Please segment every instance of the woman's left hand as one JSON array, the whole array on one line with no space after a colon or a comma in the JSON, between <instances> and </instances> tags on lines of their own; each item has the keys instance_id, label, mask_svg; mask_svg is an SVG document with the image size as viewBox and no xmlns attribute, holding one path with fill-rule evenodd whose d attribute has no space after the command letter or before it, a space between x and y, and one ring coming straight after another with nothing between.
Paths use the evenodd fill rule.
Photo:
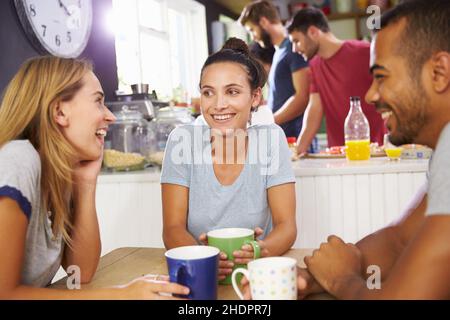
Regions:
<instances>
[{"instance_id":1,"label":"woman's left hand","mask_svg":"<svg viewBox=\"0 0 450 320\"><path fill-rule=\"evenodd\" d=\"M233 254L234 258L234 262L237 264L247 264L253 260L254 260L254 251L252 245L248 244L246 244L241 247L241 250L234 251ZM269 253L267 249L263 240L257 240L258 244L260 248L261 257L265 257L269 255ZM255 230L255 239L263 234L264 232L261 228L257 227Z\"/></svg>"},{"instance_id":2,"label":"woman's left hand","mask_svg":"<svg viewBox=\"0 0 450 320\"><path fill-rule=\"evenodd\" d=\"M96 160L87 161L83 161L79 162L77 166L74 169L73 177L76 184L81 183L81 184L85 183L90 184L96 184L97 178L101 169L103 157L103 152L102 155Z\"/></svg>"}]
</instances>

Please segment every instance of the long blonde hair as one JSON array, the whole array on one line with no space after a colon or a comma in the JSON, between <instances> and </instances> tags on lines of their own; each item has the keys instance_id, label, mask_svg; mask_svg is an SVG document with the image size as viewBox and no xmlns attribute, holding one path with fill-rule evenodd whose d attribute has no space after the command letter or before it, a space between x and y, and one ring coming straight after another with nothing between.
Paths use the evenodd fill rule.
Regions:
<instances>
[{"instance_id":1,"label":"long blonde hair","mask_svg":"<svg viewBox=\"0 0 450 320\"><path fill-rule=\"evenodd\" d=\"M11 140L20 139L28 139L38 152L41 160L41 201L44 212L51 211L53 223L53 231L57 234L61 234L66 244L70 245L71 215L70 203L72 194L72 186L73 160L76 154L74 149L64 136L55 120L56 108L57 103L61 101L70 101L83 85L82 78L87 72L92 70L92 66L89 62L84 60L60 58L49 56L44 56L30 59L24 63L6 88L0 108L0 147Z\"/></svg>"}]
</instances>

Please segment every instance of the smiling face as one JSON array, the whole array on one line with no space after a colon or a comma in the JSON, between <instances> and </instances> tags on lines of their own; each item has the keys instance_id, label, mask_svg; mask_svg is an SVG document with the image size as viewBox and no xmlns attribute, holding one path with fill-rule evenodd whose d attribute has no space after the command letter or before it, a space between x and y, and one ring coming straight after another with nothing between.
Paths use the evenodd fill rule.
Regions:
<instances>
[{"instance_id":1,"label":"smiling face","mask_svg":"<svg viewBox=\"0 0 450 320\"><path fill-rule=\"evenodd\" d=\"M98 78L91 72L87 72L82 81L83 85L70 101L62 101L58 103L55 119L65 137L76 151L79 156L79 161L90 160L96 160L102 155L104 142L104 138L108 129L108 125L115 121L115 117L107 108L104 104L104 94Z\"/></svg>"},{"instance_id":2,"label":"smiling face","mask_svg":"<svg viewBox=\"0 0 450 320\"><path fill-rule=\"evenodd\" d=\"M248 75L246 68L239 63L229 62L219 62L207 66L203 71L200 83L201 97L200 103L203 116L210 127L214 129L218 129L224 135L238 129L246 129L250 118L251 108L259 105L261 98L261 89L259 88L252 90L250 86Z\"/></svg>"},{"instance_id":3,"label":"smiling face","mask_svg":"<svg viewBox=\"0 0 450 320\"><path fill-rule=\"evenodd\" d=\"M380 31L375 38L371 48L371 57L370 66L374 79L370 88L366 95L366 102L375 104L377 112L381 113L390 134L390 140L393 144L398 145L413 143L421 143L422 139L421 136L424 132L423 128L426 124L427 116L427 112L429 108L429 99L422 83L422 79L412 79L408 68L406 58L397 54L394 47L398 40L405 25L405 21L393 24Z\"/></svg>"},{"instance_id":4,"label":"smiling face","mask_svg":"<svg viewBox=\"0 0 450 320\"><path fill-rule=\"evenodd\" d=\"M311 60L317 53L319 49L319 44L308 36L300 31L294 30L289 35L290 40L293 45L293 51L298 53L302 55L305 60Z\"/></svg>"}]
</instances>

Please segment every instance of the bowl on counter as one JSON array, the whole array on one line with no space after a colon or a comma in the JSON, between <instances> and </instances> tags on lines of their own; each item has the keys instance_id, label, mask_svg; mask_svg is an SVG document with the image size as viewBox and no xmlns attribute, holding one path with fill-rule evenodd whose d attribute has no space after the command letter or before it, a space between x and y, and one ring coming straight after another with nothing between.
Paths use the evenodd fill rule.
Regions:
<instances>
[{"instance_id":1,"label":"bowl on counter","mask_svg":"<svg viewBox=\"0 0 450 320\"><path fill-rule=\"evenodd\" d=\"M123 152L111 149L104 150L103 165L105 169L113 171L127 171L142 170L145 168L146 162L144 156L138 153L127 152Z\"/></svg>"},{"instance_id":2,"label":"bowl on counter","mask_svg":"<svg viewBox=\"0 0 450 320\"><path fill-rule=\"evenodd\" d=\"M163 162L164 155L164 151L156 151L158 152L154 152L148 155L147 159L148 163L161 167Z\"/></svg>"},{"instance_id":3,"label":"bowl on counter","mask_svg":"<svg viewBox=\"0 0 450 320\"><path fill-rule=\"evenodd\" d=\"M389 148L385 148L384 151L388 157L389 159L393 160L397 160L401 158L403 148L399 147L387 147Z\"/></svg>"}]
</instances>

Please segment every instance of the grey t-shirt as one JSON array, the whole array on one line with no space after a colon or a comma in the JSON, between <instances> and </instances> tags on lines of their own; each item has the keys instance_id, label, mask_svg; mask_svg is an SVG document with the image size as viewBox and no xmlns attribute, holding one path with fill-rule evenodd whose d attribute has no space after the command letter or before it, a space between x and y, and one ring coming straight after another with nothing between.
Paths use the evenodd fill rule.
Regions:
<instances>
[{"instance_id":1,"label":"grey t-shirt","mask_svg":"<svg viewBox=\"0 0 450 320\"><path fill-rule=\"evenodd\" d=\"M436 148L431 159L428 174L428 199L426 215L443 214L450 215L450 123L448 123L441 132Z\"/></svg>"},{"instance_id":2,"label":"grey t-shirt","mask_svg":"<svg viewBox=\"0 0 450 320\"><path fill-rule=\"evenodd\" d=\"M52 232L51 223L46 213L41 210L41 164L39 154L28 140L14 140L6 144L0 148L0 196L8 197L16 201L28 220L25 248L25 255L21 273L21 284L37 287L44 287L49 285L60 266L63 249L63 243L61 235L54 237Z\"/></svg>"},{"instance_id":3,"label":"grey t-shirt","mask_svg":"<svg viewBox=\"0 0 450 320\"><path fill-rule=\"evenodd\" d=\"M176 128L169 136L164 157L161 178L161 183L177 184L189 188L189 197L187 227L188 231L198 240L199 235L215 229L230 227L254 228L261 227L264 231L263 238L272 230L272 218L267 197L267 189L274 186L289 183L296 183L290 160L291 156L283 130L275 124L253 126L247 129L248 135L248 151L244 166L238 178L230 185L224 186L216 178L212 164L210 134L210 128L206 126L187 125Z\"/></svg>"}]
</instances>

